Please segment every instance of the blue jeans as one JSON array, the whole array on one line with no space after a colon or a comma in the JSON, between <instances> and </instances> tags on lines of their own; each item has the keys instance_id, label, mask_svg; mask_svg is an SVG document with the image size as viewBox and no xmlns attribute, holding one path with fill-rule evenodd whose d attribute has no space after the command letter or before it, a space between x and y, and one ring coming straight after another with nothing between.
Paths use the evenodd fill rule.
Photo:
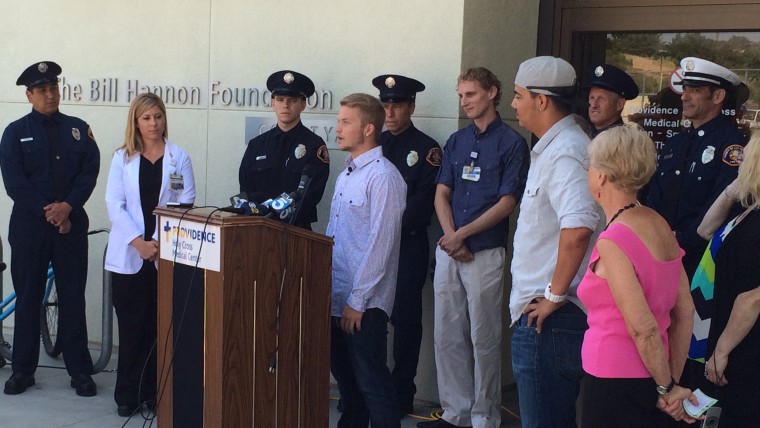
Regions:
<instances>
[{"instance_id":1,"label":"blue jeans","mask_svg":"<svg viewBox=\"0 0 760 428\"><path fill-rule=\"evenodd\" d=\"M522 425L523 428L567 428L576 427L576 402L580 387L580 381L584 373L581 362L581 349L584 333L588 326L584 312L572 303L568 303L553 313L543 322L541 335L536 332L535 319L531 328L527 326L528 315L523 314L515 325L511 343L513 372L516 380Z\"/></svg>"},{"instance_id":2,"label":"blue jeans","mask_svg":"<svg viewBox=\"0 0 760 428\"><path fill-rule=\"evenodd\" d=\"M332 317L331 330L331 371L338 384L343 409L337 428L359 428L368 427L370 420L373 428L400 428L398 402L395 395L393 381L387 365L387 327L388 317L382 309L370 308L364 312L361 322L361 330L353 335L347 335L339 326L340 317Z\"/></svg>"}]
</instances>

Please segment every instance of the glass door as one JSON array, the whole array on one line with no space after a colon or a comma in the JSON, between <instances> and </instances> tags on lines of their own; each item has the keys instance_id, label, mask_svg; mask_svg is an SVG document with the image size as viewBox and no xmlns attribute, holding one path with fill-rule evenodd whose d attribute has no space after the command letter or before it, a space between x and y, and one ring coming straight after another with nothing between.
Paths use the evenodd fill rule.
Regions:
<instances>
[{"instance_id":1,"label":"glass door","mask_svg":"<svg viewBox=\"0 0 760 428\"><path fill-rule=\"evenodd\" d=\"M724 114L733 117L745 132L758 127L760 118L760 19L760 2L743 2L735 0L729 5L705 4L692 0L688 4L678 1L661 1L639 0L634 7L627 1L574 0L555 3L554 26L553 53L569 60L578 70L581 84L586 82L588 70L595 64L610 63L628 72L638 84L641 93L638 98L627 103L623 116L624 120L636 122L644 127L659 147L670 136L680 131L684 124L681 114L679 62L683 57L694 56L718 63L734 71L748 86L750 94L740 93L736 108L725 109Z\"/></svg>"}]
</instances>

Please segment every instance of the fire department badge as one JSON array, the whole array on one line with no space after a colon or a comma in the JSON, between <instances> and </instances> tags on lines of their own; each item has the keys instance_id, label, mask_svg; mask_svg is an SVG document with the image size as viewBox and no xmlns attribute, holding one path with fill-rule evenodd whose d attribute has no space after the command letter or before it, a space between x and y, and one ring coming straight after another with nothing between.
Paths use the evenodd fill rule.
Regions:
<instances>
[{"instance_id":1,"label":"fire department badge","mask_svg":"<svg viewBox=\"0 0 760 428\"><path fill-rule=\"evenodd\" d=\"M707 164L708 163L714 159L715 151L715 147L713 146L707 146L703 152L702 155L701 159L703 164Z\"/></svg>"},{"instance_id":2,"label":"fire department badge","mask_svg":"<svg viewBox=\"0 0 760 428\"><path fill-rule=\"evenodd\" d=\"M418 161L419 160L419 156L417 152L413 150L412 149L407 156L406 161L408 166L411 167L415 165Z\"/></svg>"},{"instance_id":3,"label":"fire department badge","mask_svg":"<svg viewBox=\"0 0 760 428\"><path fill-rule=\"evenodd\" d=\"M295 149L294 156L295 154L296 159L300 159L304 157L306 153L306 148L303 144L299 144Z\"/></svg>"}]
</instances>

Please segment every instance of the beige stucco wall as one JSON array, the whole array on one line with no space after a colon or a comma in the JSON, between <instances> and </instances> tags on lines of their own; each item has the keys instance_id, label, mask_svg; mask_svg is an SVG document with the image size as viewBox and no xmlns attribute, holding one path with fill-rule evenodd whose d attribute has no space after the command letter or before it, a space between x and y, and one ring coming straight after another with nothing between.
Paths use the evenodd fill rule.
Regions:
<instances>
[{"instance_id":1,"label":"beige stucco wall","mask_svg":"<svg viewBox=\"0 0 760 428\"><path fill-rule=\"evenodd\" d=\"M518 63L534 53L538 3L533 0L446 0L435 2L420 0L315 1L267 0L252 2L225 0L103 2L92 0L70 0L65 2L0 0L0 64L0 127L30 111L23 88L13 85L23 68L39 60L54 60L64 68L63 77L71 90L78 84L83 88L79 100L62 100L61 112L83 118L92 126L101 150L101 170L97 188L86 206L93 228L110 226L105 210L104 195L111 155L122 143L128 105L127 87L136 81L141 85L199 88L198 104L167 104L170 139L187 150L193 161L198 193L197 205L228 205L228 197L238 191L237 169L245 147L245 119L253 116L274 117L264 104L239 106L223 104L220 93L224 88L256 88L263 92L269 73L288 67L310 75L319 91L330 91L333 103L323 109L307 109L304 120L334 121L341 97L357 91L376 93L369 80L378 74L391 72L412 76L426 83L427 90L418 96L414 123L443 144L448 136L467 121L461 121L456 92L456 77L462 68L481 64L493 69L505 83L505 95L500 109L505 120L514 117L509 105L512 80ZM438 400L432 346L432 286L425 285L425 332L418 379L420 399ZM101 258L106 239L93 237L91 245L88 305L90 341L100 341ZM320 208L318 231L324 231L335 174L342 169L344 154L332 148L332 176ZM116 99L106 99L102 92L91 100L91 84L109 78L117 81ZM0 191L0 235L6 242L11 200ZM2 274L6 292L12 287L8 271ZM4 241L4 261L10 260L10 249Z\"/></svg>"}]
</instances>

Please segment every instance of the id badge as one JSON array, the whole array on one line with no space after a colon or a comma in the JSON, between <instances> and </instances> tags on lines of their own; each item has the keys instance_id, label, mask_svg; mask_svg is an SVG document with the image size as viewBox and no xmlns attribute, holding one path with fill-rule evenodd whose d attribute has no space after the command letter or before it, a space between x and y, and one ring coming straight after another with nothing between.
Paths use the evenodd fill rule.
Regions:
<instances>
[{"instance_id":1,"label":"id badge","mask_svg":"<svg viewBox=\"0 0 760 428\"><path fill-rule=\"evenodd\" d=\"M476 182L480 180L481 168L479 167L473 167L468 165L463 167L462 179Z\"/></svg>"},{"instance_id":2,"label":"id badge","mask_svg":"<svg viewBox=\"0 0 760 428\"><path fill-rule=\"evenodd\" d=\"M170 175L170 186L172 190L184 190L184 182L182 174L174 173Z\"/></svg>"}]
</instances>

